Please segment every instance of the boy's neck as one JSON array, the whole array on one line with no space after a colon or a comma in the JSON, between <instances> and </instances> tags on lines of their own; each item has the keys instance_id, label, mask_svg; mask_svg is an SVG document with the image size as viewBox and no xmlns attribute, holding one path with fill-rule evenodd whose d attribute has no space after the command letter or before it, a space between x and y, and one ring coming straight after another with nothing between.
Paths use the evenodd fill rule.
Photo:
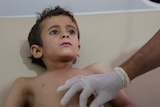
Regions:
<instances>
[{"instance_id":1,"label":"boy's neck","mask_svg":"<svg viewBox=\"0 0 160 107\"><path fill-rule=\"evenodd\" d=\"M68 69L72 68L72 62L56 62L58 63L48 64L48 66L46 66L48 72L49 71L54 71L64 69Z\"/></svg>"}]
</instances>

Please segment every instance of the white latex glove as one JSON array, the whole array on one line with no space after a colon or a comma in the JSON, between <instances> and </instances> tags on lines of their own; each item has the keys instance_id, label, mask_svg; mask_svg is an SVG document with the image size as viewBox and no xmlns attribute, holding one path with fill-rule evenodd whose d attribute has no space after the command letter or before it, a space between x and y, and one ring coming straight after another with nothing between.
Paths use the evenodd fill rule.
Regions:
<instances>
[{"instance_id":1,"label":"white latex glove","mask_svg":"<svg viewBox=\"0 0 160 107\"><path fill-rule=\"evenodd\" d=\"M78 76L74 77L69 80L67 80L65 84L57 89L58 92L62 92L67 91L61 101L61 105L66 105L70 100L77 92L82 91L80 95L80 107L86 107L88 97L93 93L96 93L96 97L92 103L91 103L90 107L98 107L109 101L114 98L121 89L125 87L129 84L130 80L128 76L125 71L121 68L120 67L116 67L113 72L102 74L97 74L86 76Z\"/></svg>"}]
</instances>

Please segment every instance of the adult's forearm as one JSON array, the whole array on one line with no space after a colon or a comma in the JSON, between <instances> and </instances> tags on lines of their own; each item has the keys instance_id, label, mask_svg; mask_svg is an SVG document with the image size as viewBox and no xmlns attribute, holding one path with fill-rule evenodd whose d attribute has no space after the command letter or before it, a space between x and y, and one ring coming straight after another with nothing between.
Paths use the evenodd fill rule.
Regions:
<instances>
[{"instance_id":1,"label":"adult's forearm","mask_svg":"<svg viewBox=\"0 0 160 107\"><path fill-rule=\"evenodd\" d=\"M130 58L122 64L120 65L126 72L131 80L138 76L147 72L151 70L160 66L160 29L145 45L141 48Z\"/></svg>"}]
</instances>

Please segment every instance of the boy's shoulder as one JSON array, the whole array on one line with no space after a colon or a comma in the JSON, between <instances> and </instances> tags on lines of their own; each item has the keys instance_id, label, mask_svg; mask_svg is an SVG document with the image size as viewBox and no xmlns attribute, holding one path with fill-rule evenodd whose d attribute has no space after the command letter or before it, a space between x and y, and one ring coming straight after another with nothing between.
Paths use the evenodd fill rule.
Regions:
<instances>
[{"instance_id":1,"label":"boy's shoulder","mask_svg":"<svg viewBox=\"0 0 160 107\"><path fill-rule=\"evenodd\" d=\"M7 106L8 107L13 105L16 106L20 105L24 102L22 101L25 101L30 92L29 88L28 90L28 86L29 78L27 77L19 77L16 79L15 80L10 88L9 94L8 98L7 98L5 103Z\"/></svg>"},{"instance_id":2,"label":"boy's shoulder","mask_svg":"<svg viewBox=\"0 0 160 107\"><path fill-rule=\"evenodd\" d=\"M84 68L85 69L90 71L95 74L104 73L108 72L108 70L106 66L104 64L97 62L98 63L94 63L89 65Z\"/></svg>"},{"instance_id":3,"label":"boy's shoulder","mask_svg":"<svg viewBox=\"0 0 160 107\"><path fill-rule=\"evenodd\" d=\"M14 81L13 86L14 87L18 89L21 89L21 91L25 91L23 92L28 91L29 87L29 85L33 79L33 77L19 77Z\"/></svg>"},{"instance_id":4,"label":"boy's shoulder","mask_svg":"<svg viewBox=\"0 0 160 107\"><path fill-rule=\"evenodd\" d=\"M34 78L36 77L19 77L13 82L17 84L27 83L33 79Z\"/></svg>"}]
</instances>

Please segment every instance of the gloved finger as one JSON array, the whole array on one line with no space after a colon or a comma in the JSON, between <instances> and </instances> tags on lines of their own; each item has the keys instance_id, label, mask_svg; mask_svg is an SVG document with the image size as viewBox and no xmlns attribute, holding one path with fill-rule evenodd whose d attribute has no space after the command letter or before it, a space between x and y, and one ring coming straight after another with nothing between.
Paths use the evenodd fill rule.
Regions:
<instances>
[{"instance_id":1,"label":"gloved finger","mask_svg":"<svg viewBox=\"0 0 160 107\"><path fill-rule=\"evenodd\" d=\"M78 75L78 76L73 77L65 82L67 83L71 83L75 81L80 80L80 79L86 77L82 75Z\"/></svg>"},{"instance_id":2,"label":"gloved finger","mask_svg":"<svg viewBox=\"0 0 160 107\"><path fill-rule=\"evenodd\" d=\"M74 77L66 81L65 84L57 88L57 92L61 92L66 91L74 84L79 81L80 81L81 78L83 78L83 76L79 76L81 75Z\"/></svg>"},{"instance_id":3,"label":"gloved finger","mask_svg":"<svg viewBox=\"0 0 160 107\"><path fill-rule=\"evenodd\" d=\"M110 99L107 98L106 100L106 95L102 93L103 94L99 94L93 101L90 106L91 107L97 107L101 106L106 103L106 102L110 100Z\"/></svg>"},{"instance_id":4,"label":"gloved finger","mask_svg":"<svg viewBox=\"0 0 160 107\"><path fill-rule=\"evenodd\" d=\"M71 99L78 91L82 90L83 87L82 87L81 83L80 83L76 82L78 83L72 85L72 86L65 94L61 100L61 105L66 105Z\"/></svg>"},{"instance_id":5,"label":"gloved finger","mask_svg":"<svg viewBox=\"0 0 160 107\"><path fill-rule=\"evenodd\" d=\"M94 91L94 90L90 88L86 88L86 86L81 93L80 96L80 102L79 100L80 104L80 107L86 107L87 105L88 98L89 98Z\"/></svg>"}]
</instances>

